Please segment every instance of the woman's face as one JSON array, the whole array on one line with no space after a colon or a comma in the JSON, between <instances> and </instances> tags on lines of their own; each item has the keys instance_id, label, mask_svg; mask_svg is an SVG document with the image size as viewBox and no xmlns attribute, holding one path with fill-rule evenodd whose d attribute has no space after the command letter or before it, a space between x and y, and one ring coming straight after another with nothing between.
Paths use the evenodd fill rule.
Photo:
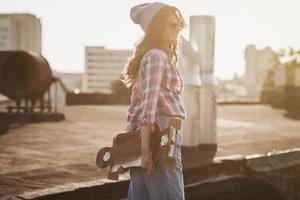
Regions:
<instances>
[{"instance_id":1,"label":"woman's face","mask_svg":"<svg viewBox=\"0 0 300 200\"><path fill-rule=\"evenodd\" d=\"M172 44L176 43L178 36L178 35L182 28L182 24L180 24L179 19L179 18L178 14L174 13L172 13L172 14L168 16L166 20L167 20L165 30L163 34L163 37L165 41L171 45Z\"/></svg>"}]
</instances>

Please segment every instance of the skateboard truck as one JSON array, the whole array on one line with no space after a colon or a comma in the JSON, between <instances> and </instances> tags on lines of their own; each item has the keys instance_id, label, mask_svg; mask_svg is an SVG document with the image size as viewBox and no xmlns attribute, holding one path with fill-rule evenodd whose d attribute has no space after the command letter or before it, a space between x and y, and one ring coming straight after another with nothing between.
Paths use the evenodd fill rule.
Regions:
<instances>
[{"instance_id":1,"label":"skateboard truck","mask_svg":"<svg viewBox=\"0 0 300 200\"><path fill-rule=\"evenodd\" d=\"M110 163L111 151L111 147L105 147L99 151L97 155L96 163L99 168L105 168L110 165L111 161Z\"/></svg>"}]
</instances>

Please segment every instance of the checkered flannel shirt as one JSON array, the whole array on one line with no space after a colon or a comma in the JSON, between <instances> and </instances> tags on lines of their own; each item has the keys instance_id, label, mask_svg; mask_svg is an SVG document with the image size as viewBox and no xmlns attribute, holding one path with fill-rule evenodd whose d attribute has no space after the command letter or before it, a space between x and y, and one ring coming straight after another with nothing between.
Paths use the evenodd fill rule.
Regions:
<instances>
[{"instance_id":1,"label":"checkered flannel shirt","mask_svg":"<svg viewBox=\"0 0 300 200\"><path fill-rule=\"evenodd\" d=\"M180 101L180 95L183 89L183 82L180 73L177 68L173 65L165 52L159 49L152 49L144 55L141 61L139 74L134 83L132 88L131 103L128 110L127 119L127 131L139 130L142 125L146 125L150 127L152 131L154 130L155 114L166 114L172 116L177 116L185 119L185 110Z\"/></svg>"}]
</instances>

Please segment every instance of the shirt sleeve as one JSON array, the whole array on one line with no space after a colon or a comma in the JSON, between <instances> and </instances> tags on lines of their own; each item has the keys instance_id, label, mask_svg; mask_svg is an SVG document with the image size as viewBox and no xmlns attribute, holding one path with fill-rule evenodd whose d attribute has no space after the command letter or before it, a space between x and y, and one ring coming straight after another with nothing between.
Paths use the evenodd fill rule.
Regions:
<instances>
[{"instance_id":1,"label":"shirt sleeve","mask_svg":"<svg viewBox=\"0 0 300 200\"><path fill-rule=\"evenodd\" d=\"M127 132L132 131L136 129L135 124L135 123L137 120L137 112L139 108L138 105L138 101L136 97L136 90L134 86L132 89L131 100L131 102L128 110L127 117L127 126L125 131Z\"/></svg>"},{"instance_id":2,"label":"shirt sleeve","mask_svg":"<svg viewBox=\"0 0 300 200\"><path fill-rule=\"evenodd\" d=\"M165 53L159 50L153 50L153 51L148 54L150 55L147 55L145 64L143 70L144 78L142 84L142 88L144 91L142 108L141 125L145 125L149 126L152 132L154 131L154 126L156 110L159 95L161 84L162 78L167 67L167 57Z\"/></svg>"}]
</instances>

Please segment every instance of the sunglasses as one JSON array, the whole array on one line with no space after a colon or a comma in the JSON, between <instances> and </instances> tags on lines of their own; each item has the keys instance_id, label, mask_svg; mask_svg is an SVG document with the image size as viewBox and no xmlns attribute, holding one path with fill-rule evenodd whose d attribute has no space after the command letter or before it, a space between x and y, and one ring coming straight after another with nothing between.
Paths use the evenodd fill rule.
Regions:
<instances>
[{"instance_id":1,"label":"sunglasses","mask_svg":"<svg viewBox=\"0 0 300 200\"><path fill-rule=\"evenodd\" d=\"M182 30L183 26L183 24L181 23L172 22L174 23L169 23L168 25L170 29L174 31L178 31Z\"/></svg>"}]
</instances>

